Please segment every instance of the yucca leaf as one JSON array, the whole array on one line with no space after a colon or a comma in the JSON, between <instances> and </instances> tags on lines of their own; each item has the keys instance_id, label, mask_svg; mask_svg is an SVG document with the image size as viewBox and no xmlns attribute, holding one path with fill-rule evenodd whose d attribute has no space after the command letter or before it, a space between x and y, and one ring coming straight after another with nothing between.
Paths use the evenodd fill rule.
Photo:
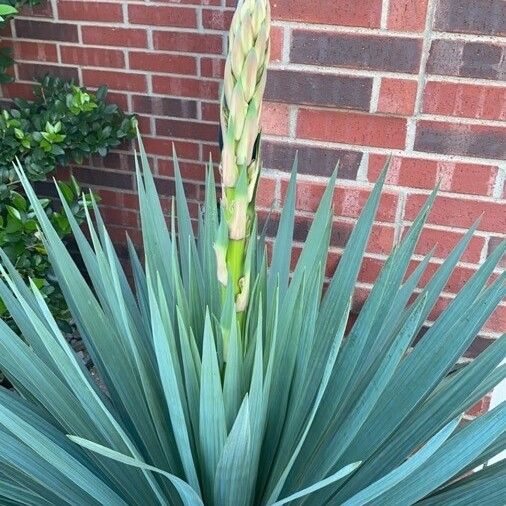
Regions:
<instances>
[{"instance_id":1,"label":"yucca leaf","mask_svg":"<svg viewBox=\"0 0 506 506\"><path fill-rule=\"evenodd\" d=\"M357 462L349 465L343 468L327 478L316 483L308 487L285 498L272 504L272 506L281 506L288 503L303 497L311 494L337 481L342 479L359 467L361 463Z\"/></svg>"},{"instance_id":2,"label":"yucca leaf","mask_svg":"<svg viewBox=\"0 0 506 506\"><path fill-rule=\"evenodd\" d=\"M4 429L9 431L44 460L72 482L75 488L75 497L85 502L91 498L102 504L121 505L126 504L107 484L100 480L96 474L92 472L63 448L61 444L58 444L8 409L5 404L0 404L0 422Z\"/></svg>"},{"instance_id":3,"label":"yucca leaf","mask_svg":"<svg viewBox=\"0 0 506 506\"><path fill-rule=\"evenodd\" d=\"M419 506L435 506L443 504L446 506L466 506L472 504L485 504L488 506L502 506L504 503L504 477L506 473L506 460L502 460L477 472L466 478L457 481L451 485L441 490L427 498L418 502Z\"/></svg>"},{"instance_id":4,"label":"yucca leaf","mask_svg":"<svg viewBox=\"0 0 506 506\"><path fill-rule=\"evenodd\" d=\"M251 439L250 416L248 396L246 395L229 435L226 440L216 471L214 490L214 504L222 506L247 506L249 502L250 489L249 484L252 463L251 458Z\"/></svg>"},{"instance_id":5,"label":"yucca leaf","mask_svg":"<svg viewBox=\"0 0 506 506\"><path fill-rule=\"evenodd\" d=\"M75 436L69 435L69 439L85 448L104 456L122 463L148 471L160 474L167 478L172 484L178 493L185 506L204 506L198 495L188 484L172 474L133 458L119 453L90 441ZM164 499L159 497L161 504L165 504Z\"/></svg>"},{"instance_id":6,"label":"yucca leaf","mask_svg":"<svg viewBox=\"0 0 506 506\"><path fill-rule=\"evenodd\" d=\"M402 481L427 461L453 433L461 419L456 419L448 424L439 432L422 448L396 469L349 499L343 503L343 506L362 506L370 503Z\"/></svg>"},{"instance_id":7,"label":"yucca leaf","mask_svg":"<svg viewBox=\"0 0 506 506\"><path fill-rule=\"evenodd\" d=\"M214 479L217 466L227 437L226 420L220 374L216 352L215 342L209 314L206 312L202 358L202 368L201 373L199 422L200 446L200 454L204 484L204 494L209 497L213 497Z\"/></svg>"},{"instance_id":8,"label":"yucca leaf","mask_svg":"<svg viewBox=\"0 0 506 506\"><path fill-rule=\"evenodd\" d=\"M381 495L376 500L376 504L381 505L396 504L399 500L412 504L454 476L471 461L482 452L499 436L506 430L506 402L470 423L445 442L436 453L429 458L426 463L397 485Z\"/></svg>"}]
</instances>

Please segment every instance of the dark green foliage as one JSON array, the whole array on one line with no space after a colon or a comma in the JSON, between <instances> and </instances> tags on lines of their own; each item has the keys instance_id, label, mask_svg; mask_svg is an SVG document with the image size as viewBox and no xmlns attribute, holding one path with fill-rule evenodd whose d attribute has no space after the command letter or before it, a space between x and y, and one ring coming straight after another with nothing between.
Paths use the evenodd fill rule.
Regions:
<instances>
[{"instance_id":1,"label":"dark green foliage","mask_svg":"<svg viewBox=\"0 0 506 506\"><path fill-rule=\"evenodd\" d=\"M69 313L52 273L32 209L25 198L13 165L17 158L26 166L26 174L31 181L43 181L59 166L82 162L87 157L94 154L105 156L109 150L134 135L136 119L126 115L115 105L105 103L107 90L104 86L94 93L78 87L71 82L48 76L37 85L34 91L35 99L30 101L18 99L14 100L14 107L0 111L0 245L25 279L33 278L45 297L52 312L61 325L68 327ZM79 222L84 219L84 205L89 203L89 196L84 199L79 185L73 177L69 183L58 183L61 190L74 215ZM63 238L71 232L68 219L50 199L42 199L42 204L58 235ZM9 315L0 300L0 317L10 320Z\"/></svg>"}]
</instances>

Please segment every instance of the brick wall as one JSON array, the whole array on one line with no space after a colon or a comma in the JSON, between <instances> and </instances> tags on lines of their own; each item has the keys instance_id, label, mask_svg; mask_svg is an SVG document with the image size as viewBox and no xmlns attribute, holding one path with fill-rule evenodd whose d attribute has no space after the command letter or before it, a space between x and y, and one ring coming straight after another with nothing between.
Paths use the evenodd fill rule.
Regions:
<instances>
[{"instance_id":1,"label":"brick wall","mask_svg":"<svg viewBox=\"0 0 506 506\"><path fill-rule=\"evenodd\" d=\"M402 234L431 189L440 181L442 189L420 243L413 265L437 243L432 269L438 265L465 230L484 212L478 233L449 282L438 309L442 309L504 236L506 229L505 185L506 165L506 38L506 2L499 0L273 0L272 60L264 113L264 175L259 199L264 213L274 204L274 219L287 184L287 172L298 149L300 161L297 240L302 242L326 181L336 163L340 161L340 181L335 196L336 213L329 264L330 271L387 156L393 154L392 167L360 280L358 301L366 294L392 245ZM95 1L52 1L17 18L10 29L15 38L2 41L13 46L18 63L15 68L16 83L3 88L4 98L30 94L29 81L47 71L74 78L89 87L109 84L112 98L124 108L137 113L162 195L172 195L171 143L175 141L191 201L197 203L202 196L203 163L211 153L218 160L217 131L219 85L222 74L225 33L232 15L235 0ZM118 242L122 240L125 227L133 237L138 237L138 218L133 187L131 154L127 148L73 170L82 182L96 186L102 195L104 213ZM475 355L506 327L506 305L499 308L468 354Z\"/></svg>"}]
</instances>

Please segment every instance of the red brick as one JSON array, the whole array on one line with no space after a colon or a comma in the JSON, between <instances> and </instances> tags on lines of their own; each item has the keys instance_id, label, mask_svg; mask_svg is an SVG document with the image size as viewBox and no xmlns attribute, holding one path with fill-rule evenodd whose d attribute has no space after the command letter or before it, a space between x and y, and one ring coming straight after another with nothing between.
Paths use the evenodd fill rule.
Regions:
<instances>
[{"instance_id":1,"label":"red brick","mask_svg":"<svg viewBox=\"0 0 506 506\"><path fill-rule=\"evenodd\" d=\"M99 21L97 22L123 22L122 4L109 2L105 2L69 1L65 0L57 2L59 18L66 20Z\"/></svg>"},{"instance_id":2,"label":"red brick","mask_svg":"<svg viewBox=\"0 0 506 506\"><path fill-rule=\"evenodd\" d=\"M58 59L56 45L48 43L38 42L19 41L15 40L7 43L2 43L2 46L11 46L13 50L13 55L16 60L30 60L48 62L56 62Z\"/></svg>"},{"instance_id":3,"label":"red brick","mask_svg":"<svg viewBox=\"0 0 506 506\"><path fill-rule=\"evenodd\" d=\"M202 9L202 19L203 27L207 29L224 31L228 31L231 24L232 19L234 12L233 10L213 9Z\"/></svg>"},{"instance_id":4,"label":"red brick","mask_svg":"<svg viewBox=\"0 0 506 506\"><path fill-rule=\"evenodd\" d=\"M116 28L97 26L81 26L83 44L98 45L143 48L147 47L147 35L145 29Z\"/></svg>"},{"instance_id":5,"label":"red brick","mask_svg":"<svg viewBox=\"0 0 506 506\"><path fill-rule=\"evenodd\" d=\"M156 131L157 135L173 138L182 138L207 141L216 141L218 138L218 125L215 123L205 123L197 121L190 121L186 119L181 120L173 119L164 119L156 119Z\"/></svg>"},{"instance_id":6,"label":"red brick","mask_svg":"<svg viewBox=\"0 0 506 506\"><path fill-rule=\"evenodd\" d=\"M411 80L388 78L383 78L381 81L379 101L378 104L378 112L412 116L414 109L417 91L417 81Z\"/></svg>"},{"instance_id":7,"label":"red brick","mask_svg":"<svg viewBox=\"0 0 506 506\"><path fill-rule=\"evenodd\" d=\"M506 328L506 306L500 304L495 310L488 320L484 326L484 330L494 332L503 333Z\"/></svg>"},{"instance_id":8,"label":"red brick","mask_svg":"<svg viewBox=\"0 0 506 506\"><path fill-rule=\"evenodd\" d=\"M129 67L138 70L144 70L156 72L176 74L186 74L195 75L197 68L196 59L190 56L171 54L165 54L153 52L129 52Z\"/></svg>"},{"instance_id":9,"label":"red brick","mask_svg":"<svg viewBox=\"0 0 506 506\"><path fill-rule=\"evenodd\" d=\"M185 159L199 159L199 144L195 142L175 141L174 142L168 139L148 137L143 137L143 141L147 154L158 155L168 157L172 157L172 146L175 145L178 157Z\"/></svg>"},{"instance_id":10,"label":"red brick","mask_svg":"<svg viewBox=\"0 0 506 506\"><path fill-rule=\"evenodd\" d=\"M135 24L142 24L152 26L162 26L175 27L194 28L197 26L196 17L196 10L192 8L165 6L156 6L132 4L128 6L128 18L130 23Z\"/></svg>"},{"instance_id":11,"label":"red brick","mask_svg":"<svg viewBox=\"0 0 506 506\"><path fill-rule=\"evenodd\" d=\"M370 190L359 187L340 186L335 189L333 198L334 216L349 218L358 218L370 194ZM296 205L296 209L301 211L310 212L315 212L320 204L322 196L326 188L326 184L313 181L301 180L297 182ZM376 215L376 221L393 222L396 214L398 198L396 194L384 191L380 200L378 211ZM288 183L285 179L281 181L281 201L284 201L285 196Z\"/></svg>"},{"instance_id":12,"label":"red brick","mask_svg":"<svg viewBox=\"0 0 506 506\"><path fill-rule=\"evenodd\" d=\"M16 29L16 35L21 38L36 39L40 39L46 42L49 41L53 41L78 42L78 31L76 25L68 23L57 23L35 20L16 19L14 22Z\"/></svg>"},{"instance_id":13,"label":"red brick","mask_svg":"<svg viewBox=\"0 0 506 506\"><path fill-rule=\"evenodd\" d=\"M179 167L183 180L205 181L206 167L202 162L186 161L179 161ZM158 169L157 173L161 176L175 177L174 176L173 160L159 159L157 165ZM214 170L215 174L215 180L219 181L219 172L216 165Z\"/></svg>"},{"instance_id":14,"label":"red brick","mask_svg":"<svg viewBox=\"0 0 506 506\"><path fill-rule=\"evenodd\" d=\"M377 115L361 114L348 112L300 109L298 117L297 135L303 138L341 143L390 148L404 148L406 133L406 120L401 118L383 117Z\"/></svg>"},{"instance_id":15,"label":"red brick","mask_svg":"<svg viewBox=\"0 0 506 506\"><path fill-rule=\"evenodd\" d=\"M271 47L270 52L270 62L278 62L282 61L282 57L284 45L284 28L277 26L271 27L270 38Z\"/></svg>"},{"instance_id":16,"label":"red brick","mask_svg":"<svg viewBox=\"0 0 506 506\"><path fill-rule=\"evenodd\" d=\"M221 79L224 75L225 59L218 57L202 57L200 65L201 71L201 75L205 77L209 77Z\"/></svg>"},{"instance_id":17,"label":"red brick","mask_svg":"<svg viewBox=\"0 0 506 506\"><path fill-rule=\"evenodd\" d=\"M83 83L88 86L94 86L98 87L106 83L110 89L140 92L147 92L146 76L142 74L137 74L100 70L93 70L83 69Z\"/></svg>"},{"instance_id":18,"label":"red brick","mask_svg":"<svg viewBox=\"0 0 506 506\"><path fill-rule=\"evenodd\" d=\"M434 189L439 181L441 190L467 194L488 196L492 194L493 189L498 170L496 166L420 159L416 158L393 157L387 176L387 184L398 185L410 188ZM368 177L370 181L376 181L388 158L384 155L370 154L369 159Z\"/></svg>"},{"instance_id":19,"label":"red brick","mask_svg":"<svg viewBox=\"0 0 506 506\"><path fill-rule=\"evenodd\" d=\"M417 126L415 144L415 150L449 155L460 155L474 157L498 159L506 158L506 128L501 126L475 125L437 121L418 121Z\"/></svg>"},{"instance_id":20,"label":"red brick","mask_svg":"<svg viewBox=\"0 0 506 506\"><path fill-rule=\"evenodd\" d=\"M136 228L139 226L138 213L129 209L113 208L102 205L100 209L102 216L107 224L118 225L122 225L126 227Z\"/></svg>"},{"instance_id":21,"label":"red brick","mask_svg":"<svg viewBox=\"0 0 506 506\"><path fill-rule=\"evenodd\" d=\"M49 73L62 79L78 81L79 77L78 70L75 66L62 66L54 64L51 65L47 64L43 64L18 62L17 66L18 74L18 78L22 80L39 80Z\"/></svg>"},{"instance_id":22,"label":"red brick","mask_svg":"<svg viewBox=\"0 0 506 506\"><path fill-rule=\"evenodd\" d=\"M11 82L13 83L3 84L2 88L3 99L18 98L23 98L29 100L33 100L33 86L27 83Z\"/></svg>"},{"instance_id":23,"label":"red brick","mask_svg":"<svg viewBox=\"0 0 506 506\"><path fill-rule=\"evenodd\" d=\"M202 117L203 120L213 121L218 121L219 116L220 112L219 103L203 102L201 103Z\"/></svg>"},{"instance_id":24,"label":"red brick","mask_svg":"<svg viewBox=\"0 0 506 506\"><path fill-rule=\"evenodd\" d=\"M366 2L358 2L355 0L320 0L316 6L314 2L295 0L276 0L272 5L272 14L274 19L281 19L291 21L300 21L306 23L315 23L348 26L369 27L371 28L380 26L382 0L369 0Z\"/></svg>"},{"instance_id":25,"label":"red brick","mask_svg":"<svg viewBox=\"0 0 506 506\"><path fill-rule=\"evenodd\" d=\"M154 31L153 38L154 48L161 50L192 52L210 54L221 54L223 46L223 38L221 35L184 32L158 31Z\"/></svg>"},{"instance_id":26,"label":"red brick","mask_svg":"<svg viewBox=\"0 0 506 506\"><path fill-rule=\"evenodd\" d=\"M489 238L489 240L487 250L487 257L491 255L496 248L504 241L504 236L502 237L495 237L493 236ZM506 256L505 254L499 264L500 267L506 268Z\"/></svg>"},{"instance_id":27,"label":"red brick","mask_svg":"<svg viewBox=\"0 0 506 506\"><path fill-rule=\"evenodd\" d=\"M27 5L23 5L20 11L24 17L36 17L49 18L53 18L52 6L51 2L43 2L38 5L31 6Z\"/></svg>"},{"instance_id":28,"label":"red brick","mask_svg":"<svg viewBox=\"0 0 506 506\"><path fill-rule=\"evenodd\" d=\"M289 108L286 104L282 104L269 102L264 102L262 110L262 129L264 134L271 135L280 135L287 136L289 133Z\"/></svg>"},{"instance_id":29,"label":"red brick","mask_svg":"<svg viewBox=\"0 0 506 506\"><path fill-rule=\"evenodd\" d=\"M155 93L174 95L178 96L189 97L213 99L218 99L219 95L219 83L215 81L208 81L200 79L182 78L171 76L162 76L156 75L152 77L153 89Z\"/></svg>"},{"instance_id":30,"label":"red brick","mask_svg":"<svg viewBox=\"0 0 506 506\"><path fill-rule=\"evenodd\" d=\"M61 46L61 59L62 63L75 64L81 66L88 66L125 68L124 53L119 50L99 48L92 48L77 46Z\"/></svg>"},{"instance_id":31,"label":"red brick","mask_svg":"<svg viewBox=\"0 0 506 506\"><path fill-rule=\"evenodd\" d=\"M474 85L470 84L437 82L433 81L429 81L425 87L423 112L432 114L494 120L506 120L506 87Z\"/></svg>"},{"instance_id":32,"label":"red brick","mask_svg":"<svg viewBox=\"0 0 506 506\"><path fill-rule=\"evenodd\" d=\"M393 226L380 224L374 224L366 247L366 252L371 253L386 255L390 253L393 247L395 235L395 229ZM335 246L340 248L344 248L351 234L356 223L355 221L346 221L337 219L333 224L331 238L331 246Z\"/></svg>"},{"instance_id":33,"label":"red brick","mask_svg":"<svg viewBox=\"0 0 506 506\"><path fill-rule=\"evenodd\" d=\"M112 91L109 91L107 95L107 100L109 103L113 103L118 105L121 109L126 110L128 109L128 98L125 94Z\"/></svg>"},{"instance_id":34,"label":"red brick","mask_svg":"<svg viewBox=\"0 0 506 506\"><path fill-rule=\"evenodd\" d=\"M334 67L409 73L418 75L422 48L422 39L410 37L374 35L352 33L337 33L329 31L317 31L294 29L292 33L292 43L290 53L290 61L294 63Z\"/></svg>"},{"instance_id":35,"label":"red brick","mask_svg":"<svg viewBox=\"0 0 506 506\"><path fill-rule=\"evenodd\" d=\"M456 232L449 230L436 229L425 227L422 231L421 235L415 250L415 254L426 255L435 247L433 256L437 258L445 259L463 236L463 232ZM474 236L471 240L468 247L462 257L462 261L472 263L479 263L480 261L482 252L485 246L485 238L481 236Z\"/></svg>"},{"instance_id":36,"label":"red brick","mask_svg":"<svg viewBox=\"0 0 506 506\"><path fill-rule=\"evenodd\" d=\"M478 267L473 268L469 267L457 266L452 272L447 283L443 289L443 291L454 294L458 293L476 271ZM428 282L432 279L436 271L440 267L440 263L430 262L423 274L419 284L420 287L425 287ZM410 275L421 262L417 260L412 260L408 268L407 275ZM429 318L432 321L440 312L439 308L435 308Z\"/></svg>"},{"instance_id":37,"label":"red brick","mask_svg":"<svg viewBox=\"0 0 506 506\"><path fill-rule=\"evenodd\" d=\"M129 193L101 189L99 193L101 200L101 204L108 206L122 208L138 210L139 208L139 203L137 195Z\"/></svg>"},{"instance_id":38,"label":"red brick","mask_svg":"<svg viewBox=\"0 0 506 506\"><path fill-rule=\"evenodd\" d=\"M261 176L257 192L257 199L256 201L258 206L269 209L273 206L276 198L276 194L277 180L263 175Z\"/></svg>"},{"instance_id":39,"label":"red brick","mask_svg":"<svg viewBox=\"0 0 506 506\"><path fill-rule=\"evenodd\" d=\"M434 26L437 31L464 33L474 33L482 35L506 35L506 2L503 0L440 0L437 4Z\"/></svg>"},{"instance_id":40,"label":"red brick","mask_svg":"<svg viewBox=\"0 0 506 506\"><path fill-rule=\"evenodd\" d=\"M334 202L334 214L340 216L358 218L370 194L370 191L362 188L338 187L334 195L333 204ZM379 221L390 222L394 222L397 209L398 198L396 194L384 191L381 197L375 219Z\"/></svg>"},{"instance_id":41,"label":"red brick","mask_svg":"<svg viewBox=\"0 0 506 506\"><path fill-rule=\"evenodd\" d=\"M490 396L486 396L475 404L470 408L467 410L466 415L474 417L479 416L485 413L489 410L490 406Z\"/></svg>"},{"instance_id":42,"label":"red brick","mask_svg":"<svg viewBox=\"0 0 506 506\"><path fill-rule=\"evenodd\" d=\"M425 28L426 15L428 0L390 0L389 5L388 20L387 25L389 29L398 31L411 32L422 32Z\"/></svg>"},{"instance_id":43,"label":"red brick","mask_svg":"<svg viewBox=\"0 0 506 506\"><path fill-rule=\"evenodd\" d=\"M445 196L437 197L431 212L428 218L428 223L465 228L469 227L482 215L479 227L479 230L502 233L506 230L506 211L505 207L502 203L488 200L469 199L461 199ZM426 198L426 195L413 194L408 196L405 212L405 219L412 221L423 204Z\"/></svg>"}]
</instances>

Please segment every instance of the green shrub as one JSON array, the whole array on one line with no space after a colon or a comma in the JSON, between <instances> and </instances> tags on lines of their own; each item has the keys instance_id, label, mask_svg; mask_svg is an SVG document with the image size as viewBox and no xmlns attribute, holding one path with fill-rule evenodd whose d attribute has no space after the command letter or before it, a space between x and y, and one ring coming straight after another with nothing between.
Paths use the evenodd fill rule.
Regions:
<instances>
[{"instance_id":1,"label":"green shrub","mask_svg":"<svg viewBox=\"0 0 506 506\"><path fill-rule=\"evenodd\" d=\"M134 135L135 119L122 113L116 105L106 103L107 88L102 87L94 94L69 82L47 76L35 89L35 100L15 99L13 108L0 110L0 245L25 279L32 278L47 299L50 309L60 324L70 331L68 324L70 316L51 269L33 211L25 198L13 164L17 158L25 168L28 179L32 181L43 181L59 166L83 162L84 158L94 154L105 156L109 150ZM89 196L84 196L76 180L72 178L70 182L60 182L59 186L75 218L80 222L84 219L84 206L89 204ZM65 215L50 199L43 199L41 203L59 236L64 237L70 233L70 225ZM0 301L0 316L10 322L10 317L4 305Z\"/></svg>"}]
</instances>

